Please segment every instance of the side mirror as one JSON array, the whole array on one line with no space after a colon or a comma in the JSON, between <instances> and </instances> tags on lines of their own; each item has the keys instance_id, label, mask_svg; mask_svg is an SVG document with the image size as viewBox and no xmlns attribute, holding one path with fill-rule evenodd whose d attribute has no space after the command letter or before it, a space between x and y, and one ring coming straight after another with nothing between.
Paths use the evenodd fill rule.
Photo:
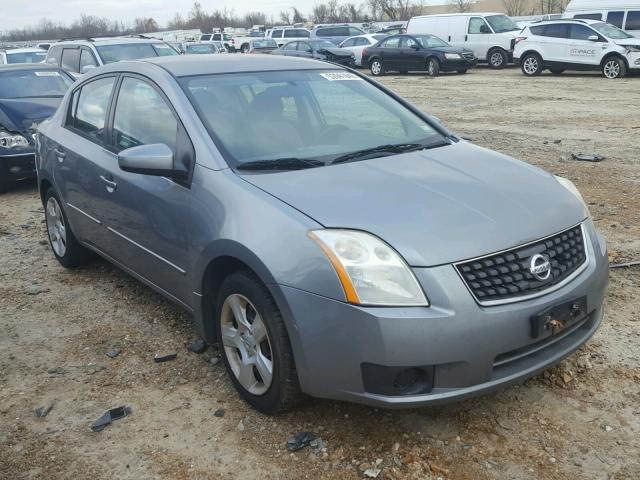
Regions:
<instances>
[{"instance_id":1,"label":"side mirror","mask_svg":"<svg viewBox=\"0 0 640 480\"><path fill-rule=\"evenodd\" d=\"M96 68L96 66L94 65L85 65L81 67L81 74L84 74Z\"/></svg>"},{"instance_id":2,"label":"side mirror","mask_svg":"<svg viewBox=\"0 0 640 480\"><path fill-rule=\"evenodd\" d=\"M123 150L118 155L118 161L120 169L127 172L158 176L179 177L184 177L186 171L175 168L173 151L165 144L151 144L147 145L142 145Z\"/></svg>"},{"instance_id":3,"label":"side mirror","mask_svg":"<svg viewBox=\"0 0 640 480\"><path fill-rule=\"evenodd\" d=\"M410 47L411 49L416 50L416 51L420 49L420 46L416 44L412 44Z\"/></svg>"},{"instance_id":4,"label":"side mirror","mask_svg":"<svg viewBox=\"0 0 640 480\"><path fill-rule=\"evenodd\" d=\"M490 28L485 24L480 26L480 33L485 34L490 34L491 32Z\"/></svg>"},{"instance_id":5,"label":"side mirror","mask_svg":"<svg viewBox=\"0 0 640 480\"><path fill-rule=\"evenodd\" d=\"M588 38L589 41L595 42L599 41L599 36L597 35L590 35Z\"/></svg>"}]
</instances>

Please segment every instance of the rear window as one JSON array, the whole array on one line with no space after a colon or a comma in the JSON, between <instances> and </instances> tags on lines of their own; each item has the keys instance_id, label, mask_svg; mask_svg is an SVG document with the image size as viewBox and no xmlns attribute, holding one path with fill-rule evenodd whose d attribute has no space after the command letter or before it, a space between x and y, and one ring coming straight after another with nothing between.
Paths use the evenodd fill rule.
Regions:
<instances>
[{"instance_id":1,"label":"rear window","mask_svg":"<svg viewBox=\"0 0 640 480\"><path fill-rule=\"evenodd\" d=\"M164 56L179 55L176 51L168 45L163 43L130 43L126 44L103 45L96 47L102 59L104 64L114 63L118 61L133 60L144 58L149 58L159 56Z\"/></svg>"},{"instance_id":2,"label":"rear window","mask_svg":"<svg viewBox=\"0 0 640 480\"><path fill-rule=\"evenodd\" d=\"M284 30L284 37L287 38L308 38L310 34L307 30L299 29L286 29L288 30Z\"/></svg>"},{"instance_id":3,"label":"rear window","mask_svg":"<svg viewBox=\"0 0 640 480\"><path fill-rule=\"evenodd\" d=\"M628 11L625 29L628 30L640 30L640 11Z\"/></svg>"},{"instance_id":4,"label":"rear window","mask_svg":"<svg viewBox=\"0 0 640 480\"><path fill-rule=\"evenodd\" d=\"M332 36L349 36L349 27L332 27L330 28L322 28L317 31L317 36L331 37Z\"/></svg>"},{"instance_id":5,"label":"rear window","mask_svg":"<svg viewBox=\"0 0 640 480\"><path fill-rule=\"evenodd\" d=\"M599 13L591 13L589 14L577 14L572 18L579 19L587 19L598 20L602 20L602 15Z\"/></svg>"},{"instance_id":6,"label":"rear window","mask_svg":"<svg viewBox=\"0 0 640 480\"><path fill-rule=\"evenodd\" d=\"M62 97L73 82L67 74L54 70L32 70L16 70L5 72L0 72L0 98L4 98L8 99L15 98L44 97Z\"/></svg>"},{"instance_id":7,"label":"rear window","mask_svg":"<svg viewBox=\"0 0 640 480\"><path fill-rule=\"evenodd\" d=\"M45 61L46 55L46 51L40 52L29 52L13 53L7 52L7 63L11 64L24 63L40 63Z\"/></svg>"}]
</instances>

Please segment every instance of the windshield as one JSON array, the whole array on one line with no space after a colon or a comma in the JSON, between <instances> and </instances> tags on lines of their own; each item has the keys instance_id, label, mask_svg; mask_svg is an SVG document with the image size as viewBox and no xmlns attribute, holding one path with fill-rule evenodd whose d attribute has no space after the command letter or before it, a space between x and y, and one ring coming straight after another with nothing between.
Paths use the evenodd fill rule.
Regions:
<instances>
[{"instance_id":1,"label":"windshield","mask_svg":"<svg viewBox=\"0 0 640 480\"><path fill-rule=\"evenodd\" d=\"M45 51L33 51L31 52L7 52L7 63L11 64L30 63L40 63L44 62L47 54Z\"/></svg>"},{"instance_id":2,"label":"windshield","mask_svg":"<svg viewBox=\"0 0 640 480\"><path fill-rule=\"evenodd\" d=\"M312 46L316 49L329 48L334 48L332 49L338 48L337 45L327 40L311 40L307 42L313 45Z\"/></svg>"},{"instance_id":3,"label":"windshield","mask_svg":"<svg viewBox=\"0 0 640 480\"><path fill-rule=\"evenodd\" d=\"M271 39L263 39L259 40L253 40L252 43L252 47L256 49L265 48L277 48L277 44L275 40Z\"/></svg>"},{"instance_id":4,"label":"windshield","mask_svg":"<svg viewBox=\"0 0 640 480\"><path fill-rule=\"evenodd\" d=\"M522 29L510 18L504 15L494 15L492 16L487 16L486 19L496 34L497 33L501 33L518 30L518 31Z\"/></svg>"},{"instance_id":5,"label":"windshield","mask_svg":"<svg viewBox=\"0 0 640 480\"><path fill-rule=\"evenodd\" d=\"M208 44L204 44L190 45L186 47L186 54L208 54L217 52L216 46L210 43Z\"/></svg>"},{"instance_id":6,"label":"windshield","mask_svg":"<svg viewBox=\"0 0 640 480\"><path fill-rule=\"evenodd\" d=\"M12 70L14 71L0 72L0 98L17 98L40 97L62 97L73 82L66 74L56 70Z\"/></svg>"},{"instance_id":7,"label":"windshield","mask_svg":"<svg viewBox=\"0 0 640 480\"><path fill-rule=\"evenodd\" d=\"M447 47L450 45L438 37L431 35L418 35L414 37L418 40L418 41L424 48Z\"/></svg>"},{"instance_id":8,"label":"windshield","mask_svg":"<svg viewBox=\"0 0 640 480\"><path fill-rule=\"evenodd\" d=\"M634 38L634 36L629 34L617 27L608 23L601 22L603 23L597 23L591 24L592 29L593 28L606 37L613 39L623 39Z\"/></svg>"},{"instance_id":9,"label":"windshield","mask_svg":"<svg viewBox=\"0 0 640 480\"><path fill-rule=\"evenodd\" d=\"M161 56L179 55L176 51L168 45L163 43L139 43L134 43L106 45L96 47L102 59L104 64L127 60L133 60Z\"/></svg>"},{"instance_id":10,"label":"windshield","mask_svg":"<svg viewBox=\"0 0 640 480\"><path fill-rule=\"evenodd\" d=\"M314 160L314 164L325 165L349 153L387 145L429 143L445 139L432 126L375 86L355 74L342 70L289 71L242 73L189 77L182 78L181 83L216 143L222 150L231 166L239 167L249 162L294 159Z\"/></svg>"}]
</instances>

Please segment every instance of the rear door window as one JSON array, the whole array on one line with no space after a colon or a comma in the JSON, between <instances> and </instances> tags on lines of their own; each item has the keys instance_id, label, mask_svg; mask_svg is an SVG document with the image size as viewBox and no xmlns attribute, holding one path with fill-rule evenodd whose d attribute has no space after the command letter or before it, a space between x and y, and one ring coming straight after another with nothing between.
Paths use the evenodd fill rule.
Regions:
<instances>
[{"instance_id":1,"label":"rear door window","mask_svg":"<svg viewBox=\"0 0 640 480\"><path fill-rule=\"evenodd\" d=\"M274 38L282 38L282 30L273 30L271 34L271 37Z\"/></svg>"},{"instance_id":2,"label":"rear door window","mask_svg":"<svg viewBox=\"0 0 640 480\"><path fill-rule=\"evenodd\" d=\"M111 95L115 81L115 77L104 77L84 84L80 90L76 91L72 103L72 110L68 116L68 124L77 130L90 138L99 142L103 142L107 115Z\"/></svg>"},{"instance_id":3,"label":"rear door window","mask_svg":"<svg viewBox=\"0 0 640 480\"><path fill-rule=\"evenodd\" d=\"M548 24L545 29L544 36L556 38L568 38L568 24Z\"/></svg>"},{"instance_id":4,"label":"rear door window","mask_svg":"<svg viewBox=\"0 0 640 480\"><path fill-rule=\"evenodd\" d=\"M80 50L77 48L64 48L62 54L62 59L61 64L64 69L74 72L79 73L79 68Z\"/></svg>"},{"instance_id":5,"label":"rear door window","mask_svg":"<svg viewBox=\"0 0 640 480\"><path fill-rule=\"evenodd\" d=\"M156 144L165 144L175 152L178 130L178 123L171 109L158 91L147 82L137 78L126 77L122 82L117 99L113 124L114 143L117 151L141 145Z\"/></svg>"},{"instance_id":6,"label":"rear door window","mask_svg":"<svg viewBox=\"0 0 640 480\"><path fill-rule=\"evenodd\" d=\"M625 11L612 11L608 13L606 22L609 23L619 28L622 28L623 24L624 15Z\"/></svg>"},{"instance_id":7,"label":"rear door window","mask_svg":"<svg viewBox=\"0 0 640 480\"><path fill-rule=\"evenodd\" d=\"M530 27L530 30L532 34L540 36L544 36L545 32L546 26L537 26L533 27Z\"/></svg>"},{"instance_id":8,"label":"rear door window","mask_svg":"<svg viewBox=\"0 0 640 480\"><path fill-rule=\"evenodd\" d=\"M627 16L625 28L627 30L640 30L640 11L628 11Z\"/></svg>"}]
</instances>

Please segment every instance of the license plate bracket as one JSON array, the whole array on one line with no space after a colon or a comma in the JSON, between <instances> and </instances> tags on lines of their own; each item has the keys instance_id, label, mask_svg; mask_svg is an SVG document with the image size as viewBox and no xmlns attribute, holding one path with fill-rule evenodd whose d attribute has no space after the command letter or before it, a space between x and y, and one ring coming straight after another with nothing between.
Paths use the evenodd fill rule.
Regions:
<instances>
[{"instance_id":1,"label":"license plate bracket","mask_svg":"<svg viewBox=\"0 0 640 480\"><path fill-rule=\"evenodd\" d=\"M587 298L585 296L551 307L540 313L530 318L531 334L532 338L537 339L547 332L551 335L556 335L582 319L587 315Z\"/></svg>"}]
</instances>

